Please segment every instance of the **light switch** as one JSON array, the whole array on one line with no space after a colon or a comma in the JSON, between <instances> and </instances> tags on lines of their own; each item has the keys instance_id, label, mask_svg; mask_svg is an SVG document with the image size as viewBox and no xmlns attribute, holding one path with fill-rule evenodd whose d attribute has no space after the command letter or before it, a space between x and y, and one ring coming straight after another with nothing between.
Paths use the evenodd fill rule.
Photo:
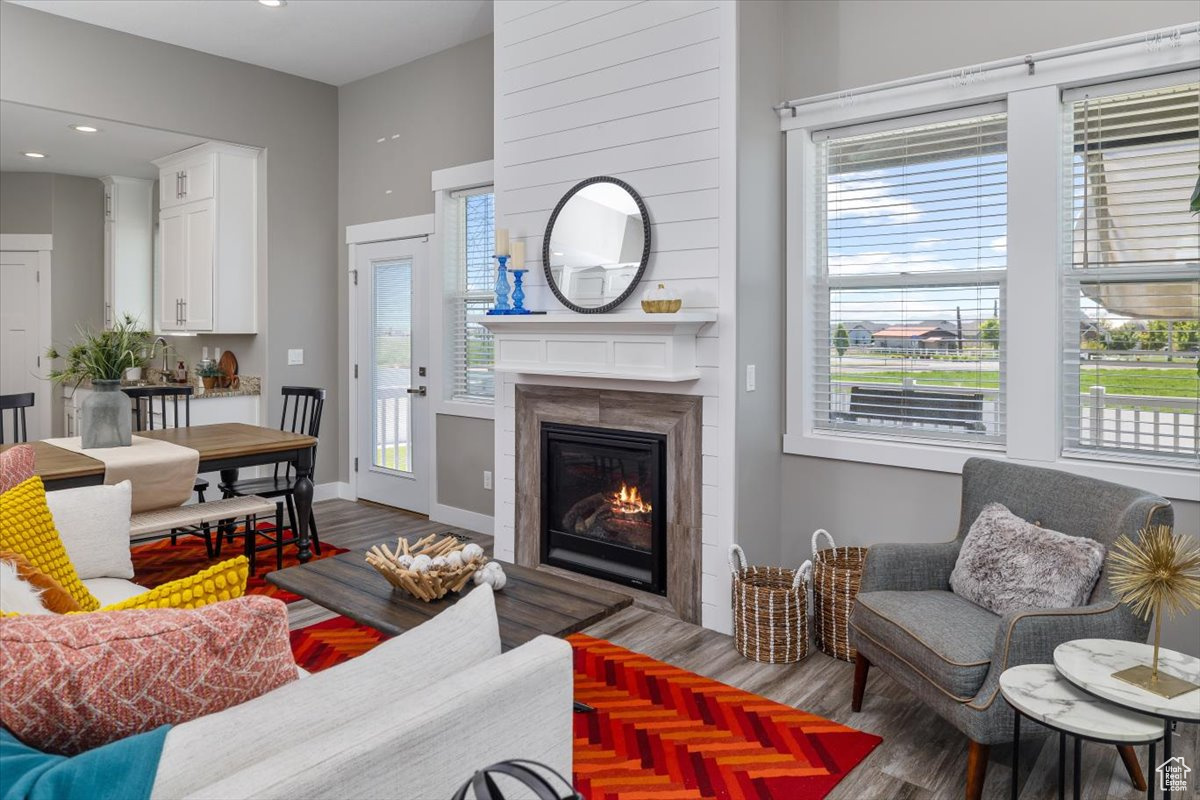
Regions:
<instances>
[{"instance_id":1,"label":"light switch","mask_svg":"<svg viewBox=\"0 0 1200 800\"><path fill-rule=\"evenodd\" d=\"M493 487L493 477L491 471L485 470L483 473L483 486L485 490L491 490Z\"/></svg>"},{"instance_id":2,"label":"light switch","mask_svg":"<svg viewBox=\"0 0 1200 800\"><path fill-rule=\"evenodd\" d=\"M756 366L752 364L746 365L746 391L751 392L756 390Z\"/></svg>"},{"instance_id":3,"label":"light switch","mask_svg":"<svg viewBox=\"0 0 1200 800\"><path fill-rule=\"evenodd\" d=\"M303 365L304 361L304 353L303 349L288 349L288 365Z\"/></svg>"}]
</instances>

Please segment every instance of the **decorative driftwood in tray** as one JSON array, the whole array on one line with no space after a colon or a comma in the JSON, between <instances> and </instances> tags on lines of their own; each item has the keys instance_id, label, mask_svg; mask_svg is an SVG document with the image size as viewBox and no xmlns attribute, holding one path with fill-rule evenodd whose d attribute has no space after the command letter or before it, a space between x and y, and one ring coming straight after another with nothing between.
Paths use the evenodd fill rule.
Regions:
<instances>
[{"instance_id":1,"label":"decorative driftwood in tray","mask_svg":"<svg viewBox=\"0 0 1200 800\"><path fill-rule=\"evenodd\" d=\"M487 562L482 547L473 543L464 544L451 535L439 539L437 534L431 534L410 545L407 539L400 537L394 551L383 545L372 546L365 560L393 585L426 602L439 599L451 591L460 592L475 572Z\"/></svg>"}]
</instances>

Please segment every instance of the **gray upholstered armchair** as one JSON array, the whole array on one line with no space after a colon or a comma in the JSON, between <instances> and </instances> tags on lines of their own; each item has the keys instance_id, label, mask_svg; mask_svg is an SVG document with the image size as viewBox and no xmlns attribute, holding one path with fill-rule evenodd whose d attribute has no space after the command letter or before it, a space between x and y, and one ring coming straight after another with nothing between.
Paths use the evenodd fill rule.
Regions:
<instances>
[{"instance_id":1,"label":"gray upholstered armchair","mask_svg":"<svg viewBox=\"0 0 1200 800\"><path fill-rule=\"evenodd\" d=\"M966 799L977 800L981 796L990 745L1011 741L1013 715L999 694L999 676L1008 667L1029 663L1052 663L1056 645L1078 638L1110 638L1145 642L1149 627L1115 599L1103 572L1086 606L1072 608L1036 609L999 616L952 593L949 582L963 538L985 504L999 501L1019 517L1070 535L1093 538L1109 547L1121 533L1134 538L1146 524L1172 524L1174 512L1164 498L1124 486L1051 470L982 459L969 459L963 469L961 515L957 536L954 541L936 544L884 544L869 549L859 594L850 621L851 642L858 649L853 690L853 710L861 710L869 667L874 664L918 696L969 738ZM1131 747L1120 751L1134 785L1146 788Z\"/></svg>"}]
</instances>

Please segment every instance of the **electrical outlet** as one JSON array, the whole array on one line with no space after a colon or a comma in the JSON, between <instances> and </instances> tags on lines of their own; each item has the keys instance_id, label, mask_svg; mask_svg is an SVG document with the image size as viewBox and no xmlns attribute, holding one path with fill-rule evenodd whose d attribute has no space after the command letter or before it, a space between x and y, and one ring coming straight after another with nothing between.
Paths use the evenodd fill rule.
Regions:
<instances>
[{"instance_id":1,"label":"electrical outlet","mask_svg":"<svg viewBox=\"0 0 1200 800\"><path fill-rule=\"evenodd\" d=\"M288 360L287 362L289 366L296 365L303 365L304 361L304 353L303 349L288 349Z\"/></svg>"},{"instance_id":2,"label":"electrical outlet","mask_svg":"<svg viewBox=\"0 0 1200 800\"><path fill-rule=\"evenodd\" d=\"M752 364L746 365L746 391L751 392L756 390L756 366Z\"/></svg>"},{"instance_id":3,"label":"electrical outlet","mask_svg":"<svg viewBox=\"0 0 1200 800\"><path fill-rule=\"evenodd\" d=\"M493 475L491 471L485 470L483 473L483 487L487 490L492 490L493 486Z\"/></svg>"}]
</instances>

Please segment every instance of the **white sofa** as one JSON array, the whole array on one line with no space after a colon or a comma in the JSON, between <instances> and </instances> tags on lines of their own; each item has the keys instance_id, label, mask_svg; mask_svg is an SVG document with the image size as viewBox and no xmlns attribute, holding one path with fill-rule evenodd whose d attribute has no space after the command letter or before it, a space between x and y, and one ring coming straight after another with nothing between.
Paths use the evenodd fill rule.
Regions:
<instances>
[{"instance_id":1,"label":"white sofa","mask_svg":"<svg viewBox=\"0 0 1200 800\"><path fill-rule=\"evenodd\" d=\"M448 797L479 768L506 759L521 758L544 762L569 779L572 765L573 687L571 647L563 640L545 635L502 655L492 589L482 585L431 620L353 660L289 684L239 706L175 726L166 736L151 800L266 798L341 798L405 800Z\"/></svg>"}]
</instances>

